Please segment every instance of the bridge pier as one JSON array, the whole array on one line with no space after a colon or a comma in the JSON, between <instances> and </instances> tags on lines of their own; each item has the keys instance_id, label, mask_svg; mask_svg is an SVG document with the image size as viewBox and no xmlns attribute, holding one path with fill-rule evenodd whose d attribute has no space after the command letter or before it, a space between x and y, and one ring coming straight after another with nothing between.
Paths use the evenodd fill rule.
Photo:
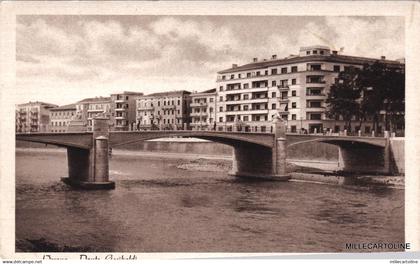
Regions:
<instances>
[{"instance_id":1,"label":"bridge pier","mask_svg":"<svg viewBox=\"0 0 420 264\"><path fill-rule=\"evenodd\" d=\"M339 145L339 170L344 173L355 174L382 174L387 175L392 173L391 168L391 155L389 145L389 141L384 148L376 146L370 145L356 147L349 144L345 144Z\"/></svg>"},{"instance_id":2,"label":"bridge pier","mask_svg":"<svg viewBox=\"0 0 420 264\"><path fill-rule=\"evenodd\" d=\"M244 177L269 180L286 181L291 178L286 173L286 149L285 126L282 120L277 120L274 124L274 133L275 135L273 147L271 148L255 144L243 143L234 147L233 152L233 163L230 175L238 177Z\"/></svg>"},{"instance_id":3,"label":"bridge pier","mask_svg":"<svg viewBox=\"0 0 420 264\"><path fill-rule=\"evenodd\" d=\"M94 119L93 124L93 141L92 148L88 150L68 147L67 149L68 165L69 177L61 179L64 182L75 188L88 189L115 189L115 183L109 180L109 148L108 144L109 138L108 123L108 119L102 118Z\"/></svg>"}]
</instances>

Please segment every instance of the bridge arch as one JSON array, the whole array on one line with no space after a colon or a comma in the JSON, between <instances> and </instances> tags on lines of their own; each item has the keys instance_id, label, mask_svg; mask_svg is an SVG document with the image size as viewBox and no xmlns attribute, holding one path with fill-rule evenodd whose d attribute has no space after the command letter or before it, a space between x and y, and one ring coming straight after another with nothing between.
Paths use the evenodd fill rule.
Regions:
<instances>
[{"instance_id":1,"label":"bridge arch","mask_svg":"<svg viewBox=\"0 0 420 264\"><path fill-rule=\"evenodd\" d=\"M173 137L186 137L202 139L235 147L241 145L252 145L270 149L273 148L274 142L274 135L270 134L265 135L248 133L227 133L219 132L197 131L175 131L171 132L161 131L155 132L116 132L111 132L109 136L110 142L110 146L113 147L119 146L155 139Z\"/></svg>"},{"instance_id":2,"label":"bridge arch","mask_svg":"<svg viewBox=\"0 0 420 264\"><path fill-rule=\"evenodd\" d=\"M43 133L42 135L30 134L16 134L16 140L21 141L48 144L60 147L71 148L75 148L79 149L88 150L92 147L92 134L90 133L83 134L77 133L55 134L47 134Z\"/></svg>"},{"instance_id":3,"label":"bridge arch","mask_svg":"<svg viewBox=\"0 0 420 264\"><path fill-rule=\"evenodd\" d=\"M350 137L346 138L341 138L335 137L327 138L323 137L325 138L315 138L299 140L288 144L287 145L288 148L294 146L301 144L316 142L324 143L339 146L344 146L365 147L370 147L385 148L387 143L383 140L381 140L381 141L368 139L360 138L355 139Z\"/></svg>"}]
</instances>

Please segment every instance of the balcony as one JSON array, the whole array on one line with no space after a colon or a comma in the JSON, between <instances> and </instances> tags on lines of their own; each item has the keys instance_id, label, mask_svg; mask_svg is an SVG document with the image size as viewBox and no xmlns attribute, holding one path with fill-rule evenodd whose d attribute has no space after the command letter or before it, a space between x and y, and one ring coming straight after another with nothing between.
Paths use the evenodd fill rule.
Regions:
<instances>
[{"instance_id":1,"label":"balcony","mask_svg":"<svg viewBox=\"0 0 420 264\"><path fill-rule=\"evenodd\" d=\"M104 109L88 109L87 112L104 112Z\"/></svg>"},{"instance_id":2,"label":"balcony","mask_svg":"<svg viewBox=\"0 0 420 264\"><path fill-rule=\"evenodd\" d=\"M115 116L115 119L122 120L127 119L127 117L125 116Z\"/></svg>"},{"instance_id":3,"label":"balcony","mask_svg":"<svg viewBox=\"0 0 420 264\"><path fill-rule=\"evenodd\" d=\"M193 117L204 117L208 115L208 113L206 112L202 112L198 113L191 113L190 116Z\"/></svg>"},{"instance_id":4,"label":"balcony","mask_svg":"<svg viewBox=\"0 0 420 264\"><path fill-rule=\"evenodd\" d=\"M325 111L325 107L307 107L306 110L307 113L314 112L323 112Z\"/></svg>"},{"instance_id":5,"label":"balcony","mask_svg":"<svg viewBox=\"0 0 420 264\"><path fill-rule=\"evenodd\" d=\"M236 115L253 114L266 114L268 113L268 109L249 109L247 110L238 110L232 111L234 110L224 112L228 115Z\"/></svg>"},{"instance_id":6,"label":"balcony","mask_svg":"<svg viewBox=\"0 0 420 264\"><path fill-rule=\"evenodd\" d=\"M174 109L177 107L174 105L165 105L161 107L163 108L161 109L166 109L164 110L170 109Z\"/></svg>"},{"instance_id":7,"label":"balcony","mask_svg":"<svg viewBox=\"0 0 420 264\"><path fill-rule=\"evenodd\" d=\"M288 91L289 90L289 86L287 85L277 85L278 90L283 91Z\"/></svg>"},{"instance_id":8,"label":"balcony","mask_svg":"<svg viewBox=\"0 0 420 264\"><path fill-rule=\"evenodd\" d=\"M125 99L121 98L117 98L115 101L115 103L124 103L127 101Z\"/></svg>"},{"instance_id":9,"label":"balcony","mask_svg":"<svg viewBox=\"0 0 420 264\"><path fill-rule=\"evenodd\" d=\"M288 103L289 101L288 97L278 97L278 101L281 103Z\"/></svg>"},{"instance_id":10,"label":"balcony","mask_svg":"<svg viewBox=\"0 0 420 264\"><path fill-rule=\"evenodd\" d=\"M199 103L191 103L190 106L193 107L207 107L207 103L203 102Z\"/></svg>"},{"instance_id":11,"label":"balcony","mask_svg":"<svg viewBox=\"0 0 420 264\"><path fill-rule=\"evenodd\" d=\"M318 100L322 100L326 98L325 97L326 95L321 93L319 94L306 94L306 99Z\"/></svg>"},{"instance_id":12,"label":"balcony","mask_svg":"<svg viewBox=\"0 0 420 264\"><path fill-rule=\"evenodd\" d=\"M138 111L153 111L154 109L154 107L152 106L140 106L136 109L138 109Z\"/></svg>"},{"instance_id":13,"label":"balcony","mask_svg":"<svg viewBox=\"0 0 420 264\"><path fill-rule=\"evenodd\" d=\"M127 110L125 109L127 108L120 107L119 108L115 108L115 111L120 112Z\"/></svg>"}]
</instances>

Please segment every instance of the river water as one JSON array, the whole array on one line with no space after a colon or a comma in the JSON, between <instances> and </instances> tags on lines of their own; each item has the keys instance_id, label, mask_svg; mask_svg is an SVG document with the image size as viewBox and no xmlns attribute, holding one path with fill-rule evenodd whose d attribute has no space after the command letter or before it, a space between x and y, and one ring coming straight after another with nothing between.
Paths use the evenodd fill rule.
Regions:
<instances>
[{"instance_id":1,"label":"river water","mask_svg":"<svg viewBox=\"0 0 420 264\"><path fill-rule=\"evenodd\" d=\"M21 150L17 149L16 157L16 251L105 251L128 252L346 252L345 243L381 242L400 243L404 241L404 190L381 187L364 187L331 185L297 182L261 182L240 180L230 177L224 172L187 171L177 167L189 162L181 156L176 158L132 155L113 155L110 164L110 178L116 182L116 189L109 191L88 191L72 190L58 180L67 175L66 152L53 149L47 150L43 149Z\"/></svg>"}]
</instances>

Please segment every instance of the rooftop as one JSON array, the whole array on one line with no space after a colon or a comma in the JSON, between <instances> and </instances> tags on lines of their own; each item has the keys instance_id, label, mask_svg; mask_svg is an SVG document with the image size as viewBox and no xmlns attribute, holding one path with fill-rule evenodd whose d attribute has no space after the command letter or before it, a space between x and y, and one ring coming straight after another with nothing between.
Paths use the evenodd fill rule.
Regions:
<instances>
[{"instance_id":1,"label":"rooftop","mask_svg":"<svg viewBox=\"0 0 420 264\"><path fill-rule=\"evenodd\" d=\"M38 101L34 101L36 102L30 102L16 105L19 107L30 106L32 106L37 105L49 107L57 107L59 106L54 104Z\"/></svg>"},{"instance_id":2,"label":"rooftop","mask_svg":"<svg viewBox=\"0 0 420 264\"><path fill-rule=\"evenodd\" d=\"M388 64L399 65L403 65L400 60L388 60L381 58L371 58L356 56L351 56L333 53L324 55L296 55L283 58L279 59L278 60L276 56L269 60L257 61L239 66L235 65L233 67L217 72L220 74L230 73L243 71L257 69L265 68L282 65L304 62L322 61L342 63L358 64L361 65L368 63L373 63L376 61L380 61ZM325 46L311 46L309 47L304 47L300 48L300 51L308 50L313 49L330 49Z\"/></svg>"},{"instance_id":3,"label":"rooftop","mask_svg":"<svg viewBox=\"0 0 420 264\"><path fill-rule=\"evenodd\" d=\"M164 92L154 93L147 95L143 96L146 97L155 97L160 96L158 97L171 96L177 96L191 94L191 92L184 90L180 90L178 91L174 91Z\"/></svg>"},{"instance_id":4,"label":"rooftop","mask_svg":"<svg viewBox=\"0 0 420 264\"><path fill-rule=\"evenodd\" d=\"M96 97L92 98L87 98L77 102L78 103L88 103L105 102L110 102L110 97Z\"/></svg>"},{"instance_id":5,"label":"rooftop","mask_svg":"<svg viewBox=\"0 0 420 264\"><path fill-rule=\"evenodd\" d=\"M143 93L141 92L128 91L124 91L120 93L113 93L110 95L143 95Z\"/></svg>"},{"instance_id":6,"label":"rooftop","mask_svg":"<svg viewBox=\"0 0 420 264\"><path fill-rule=\"evenodd\" d=\"M69 110L76 110L76 104L67 104L69 105L65 105L57 107L50 109L52 111Z\"/></svg>"}]
</instances>

